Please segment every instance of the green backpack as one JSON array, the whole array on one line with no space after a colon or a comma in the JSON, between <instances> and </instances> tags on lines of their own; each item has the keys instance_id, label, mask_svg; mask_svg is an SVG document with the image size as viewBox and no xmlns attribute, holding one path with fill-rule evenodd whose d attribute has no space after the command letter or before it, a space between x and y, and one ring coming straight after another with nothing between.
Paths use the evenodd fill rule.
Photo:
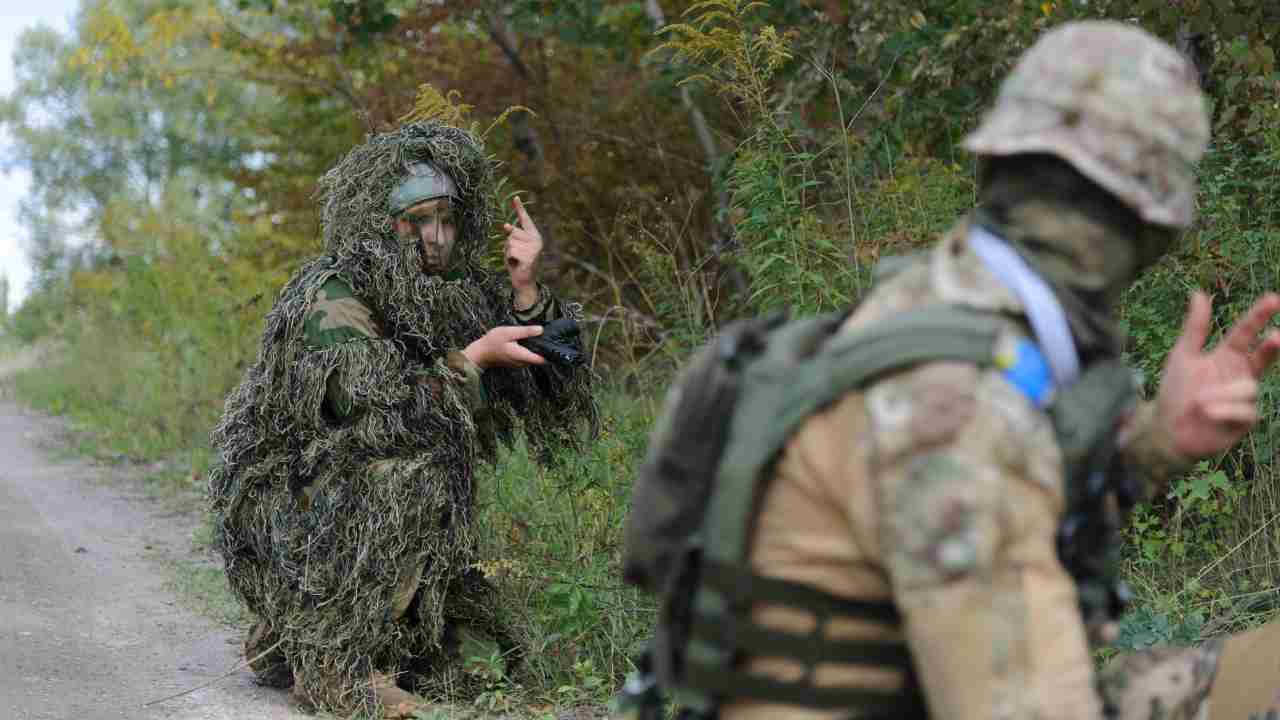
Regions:
<instances>
[{"instance_id":1,"label":"green backpack","mask_svg":"<svg viewBox=\"0 0 1280 720\"><path fill-rule=\"evenodd\" d=\"M891 602L868 602L835 596L811 586L757 575L749 566L754 519L779 453L804 420L844 395L889 373L928 361L962 361L984 366L997 365L996 342L1006 322L999 315L940 304L906 312L854 331L836 334L847 313L788 321L781 315L731 324L689 361L673 385L634 487L623 558L624 579L659 596L659 615L655 635L643 662L688 711L710 717L724 697L747 698L819 709L850 709L867 718L927 717L921 694L914 682L910 653L903 642L827 640L824 630L833 619L852 619L896 626L901 622ZM1106 569L1092 549L1106 547L1116 527L1098 511L1114 484L1097 481L1114 457L1114 425L1132 406L1136 394L1131 372L1117 360L1094 364L1066 393L1059 392L1050 408L1068 469L1070 510L1061 539L1077 562L1072 574L1100 576ZM901 670L908 681L897 691L815 685L812 673L822 663L866 665ZM812 634L797 635L757 626L749 617L753 601L798 608L818 618ZM747 656L786 658L806 668L799 680L787 682L745 673L739 663Z\"/></svg>"}]
</instances>

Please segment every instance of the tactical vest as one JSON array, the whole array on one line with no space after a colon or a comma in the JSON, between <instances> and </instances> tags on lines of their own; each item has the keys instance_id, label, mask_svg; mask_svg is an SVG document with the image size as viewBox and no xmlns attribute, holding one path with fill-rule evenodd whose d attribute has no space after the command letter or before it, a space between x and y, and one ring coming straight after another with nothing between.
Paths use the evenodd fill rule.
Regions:
<instances>
[{"instance_id":1,"label":"tactical vest","mask_svg":"<svg viewBox=\"0 0 1280 720\"><path fill-rule=\"evenodd\" d=\"M1133 492L1116 492L1125 483L1106 474L1115 456L1115 425L1133 407L1137 390L1130 370L1117 360L1096 363L1065 391L1054 392L1048 367L1029 339L1008 357L998 353L997 342L1007 322L999 315L939 304L906 312L848 333L835 333L847 315L830 315L784 323L779 318L746 321L729 327L687 367L679 383L682 395L669 400L636 485L624 559L626 578L659 594L659 619L650 657L657 679L692 714L713 718L724 698L751 699L818 709L847 709L857 718L924 718L927 713L904 642L833 640L825 632L834 620L853 620L897 627L901 623L894 604L839 597L805 584L761 576L750 569L751 541L761 502L782 449L804 421L850 391L863 388L886 374L926 362L956 361L997 368L1034 403L1050 412L1064 457L1068 508L1059 537L1060 557L1081 588L1081 603L1102 603L1108 616L1119 612L1122 595L1110 575L1114 565L1098 559L1097 552L1114 547L1118 521L1104 509L1131 505ZM824 662L898 670L906 680L898 691L815 685L814 670ZM750 616L755 603L798 610L817 619L812 632L801 635L758 626ZM746 673L742 660L751 657L781 658L800 664L805 672L792 682Z\"/></svg>"}]
</instances>

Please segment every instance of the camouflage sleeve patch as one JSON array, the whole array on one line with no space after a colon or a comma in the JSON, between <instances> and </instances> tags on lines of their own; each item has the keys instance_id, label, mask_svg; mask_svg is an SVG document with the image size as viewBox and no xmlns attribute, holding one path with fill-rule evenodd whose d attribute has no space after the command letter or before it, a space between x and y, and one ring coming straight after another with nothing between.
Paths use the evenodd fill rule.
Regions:
<instances>
[{"instance_id":1,"label":"camouflage sleeve patch","mask_svg":"<svg viewBox=\"0 0 1280 720\"><path fill-rule=\"evenodd\" d=\"M977 367L962 363L932 363L876 385L867 392L867 406L876 437L880 463L891 463L902 455L951 441L957 432L972 419L974 411L974 390L978 377Z\"/></svg>"},{"instance_id":2,"label":"camouflage sleeve patch","mask_svg":"<svg viewBox=\"0 0 1280 720\"><path fill-rule=\"evenodd\" d=\"M304 342L309 349L317 350L353 341L377 338L382 336L369 308L356 297L350 287L335 275L322 285L308 309L304 322ZM355 414L355 401L345 386L341 369L334 369L326 379L325 406L334 420L344 423Z\"/></svg>"},{"instance_id":3,"label":"camouflage sleeve patch","mask_svg":"<svg viewBox=\"0 0 1280 720\"><path fill-rule=\"evenodd\" d=\"M304 321L304 341L309 348L321 348L355 340L380 337L382 334L369 308L355 296L347 284L336 276L329 279L317 292Z\"/></svg>"},{"instance_id":4,"label":"camouflage sleeve patch","mask_svg":"<svg viewBox=\"0 0 1280 720\"><path fill-rule=\"evenodd\" d=\"M981 562L979 514L990 509L984 506L972 458L962 460L962 449L953 444L963 429L974 423L977 368L963 363L932 363L874 385L867 393L867 408L874 439L876 465L885 470L881 479L884 542L895 587L902 589L926 587L945 583L975 570Z\"/></svg>"},{"instance_id":5,"label":"camouflage sleeve patch","mask_svg":"<svg viewBox=\"0 0 1280 720\"><path fill-rule=\"evenodd\" d=\"M992 543L983 537L993 529L981 516L990 509L984 507L978 480L970 466L951 453L940 451L914 456L906 462L901 480L891 494L885 525L887 536L884 545L888 550L894 585L906 592L941 585L972 573L991 563Z\"/></svg>"}]
</instances>

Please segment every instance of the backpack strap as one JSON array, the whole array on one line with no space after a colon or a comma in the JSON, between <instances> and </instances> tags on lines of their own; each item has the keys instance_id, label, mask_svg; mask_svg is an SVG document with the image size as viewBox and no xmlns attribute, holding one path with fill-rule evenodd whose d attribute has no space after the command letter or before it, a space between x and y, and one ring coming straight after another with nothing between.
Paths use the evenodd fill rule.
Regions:
<instances>
[{"instance_id":1,"label":"backpack strap","mask_svg":"<svg viewBox=\"0 0 1280 720\"><path fill-rule=\"evenodd\" d=\"M804 584L759 576L749 569L749 553L756 515L778 454L806 418L884 374L925 362L951 360L986 365L994 363L996 343L1005 324L999 315L939 304L907 312L860 329L815 342L816 320L784 327L771 339L762 356L744 371L743 391L730 424L729 438L709 500L701 534L716 541L705 543L689 621L689 635L677 698L687 706L712 715L721 697L750 698L816 708L857 710L860 718L926 717L922 698L914 683L909 651L902 642L836 641L824 636L831 619L854 619L896 626L901 621L892 602L866 602L836 596ZM814 685L813 676L818 664L835 662L901 669L908 682L898 691ZM753 602L797 608L818 618L814 631L804 636L760 627L749 617ZM736 667L742 656L780 657L804 664L802 678L787 683L749 674Z\"/></svg>"},{"instance_id":2,"label":"backpack strap","mask_svg":"<svg viewBox=\"0 0 1280 720\"><path fill-rule=\"evenodd\" d=\"M845 394L887 373L925 362L956 361L985 365L993 363L996 342L1005 323L1000 316L952 306L939 305L903 313L893 318L834 338L821 351L798 363L779 362L771 356L791 352L786 336L771 339L766 357L747 369L743 385L751 390L742 394L731 424L730 435L703 527L706 537L716 537L716 544L706 547L706 557L728 563L746 562L750 531L759 480L801 423Z\"/></svg>"}]
</instances>

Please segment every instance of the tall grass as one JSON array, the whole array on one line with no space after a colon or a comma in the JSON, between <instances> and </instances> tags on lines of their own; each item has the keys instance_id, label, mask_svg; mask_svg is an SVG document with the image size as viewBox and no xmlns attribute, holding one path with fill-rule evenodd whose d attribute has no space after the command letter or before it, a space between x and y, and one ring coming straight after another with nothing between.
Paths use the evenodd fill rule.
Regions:
<instances>
[{"instance_id":1,"label":"tall grass","mask_svg":"<svg viewBox=\"0 0 1280 720\"><path fill-rule=\"evenodd\" d=\"M622 583L619 573L623 529L630 502L633 474L642 456L656 407L653 398L606 387L600 393L604 418L598 440L581 454L563 453L554 469L543 468L532 461L523 443L507 453L480 480L479 519L484 571L500 590L502 612L526 653L519 679L525 700L576 704L605 702L649 636L655 611L653 599Z\"/></svg>"}]
</instances>

